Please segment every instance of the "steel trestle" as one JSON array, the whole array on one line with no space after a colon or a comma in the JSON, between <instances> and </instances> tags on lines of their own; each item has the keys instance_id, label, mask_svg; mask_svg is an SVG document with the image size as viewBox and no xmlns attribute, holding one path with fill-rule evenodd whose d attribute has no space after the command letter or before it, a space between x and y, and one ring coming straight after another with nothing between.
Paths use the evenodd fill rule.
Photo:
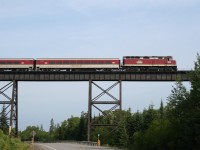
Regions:
<instances>
[{"instance_id":1,"label":"steel trestle","mask_svg":"<svg viewBox=\"0 0 200 150\"><path fill-rule=\"evenodd\" d=\"M122 85L121 87L122 82L120 81L118 81L113 84L108 88L105 90L96 83L91 80L89 80L89 87L88 104L88 141L90 141L91 131L92 127L99 126L118 126L118 122L116 121L111 124L100 124L93 121L92 120L92 114L93 116L92 107L93 107L103 114L104 117L108 117L108 118L110 117L109 113L118 108L120 111L120 113L122 108L121 104L122 100L121 101L122 95ZM114 97L114 96L109 93L110 90L117 86L118 84L119 86L119 98ZM102 91L100 94L93 98L92 97L92 92L93 94L92 88L93 84L95 86ZM97 105L100 104L115 105L108 110L104 110L100 109ZM98 99L104 95L105 94L106 94L112 99L110 100L105 100L103 101Z\"/></svg>"}]
</instances>

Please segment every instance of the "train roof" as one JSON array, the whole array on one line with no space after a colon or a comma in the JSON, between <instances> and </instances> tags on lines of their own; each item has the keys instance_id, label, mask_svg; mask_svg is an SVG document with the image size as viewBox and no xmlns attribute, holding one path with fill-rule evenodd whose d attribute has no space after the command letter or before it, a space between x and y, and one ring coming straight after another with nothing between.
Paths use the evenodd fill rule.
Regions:
<instances>
[{"instance_id":1,"label":"train roof","mask_svg":"<svg viewBox=\"0 0 200 150\"><path fill-rule=\"evenodd\" d=\"M171 56L123 56L123 58L174 58Z\"/></svg>"},{"instance_id":2,"label":"train roof","mask_svg":"<svg viewBox=\"0 0 200 150\"><path fill-rule=\"evenodd\" d=\"M118 58L38 58L35 60L121 60Z\"/></svg>"},{"instance_id":3,"label":"train roof","mask_svg":"<svg viewBox=\"0 0 200 150\"><path fill-rule=\"evenodd\" d=\"M0 58L0 60L34 60L34 58Z\"/></svg>"}]
</instances>

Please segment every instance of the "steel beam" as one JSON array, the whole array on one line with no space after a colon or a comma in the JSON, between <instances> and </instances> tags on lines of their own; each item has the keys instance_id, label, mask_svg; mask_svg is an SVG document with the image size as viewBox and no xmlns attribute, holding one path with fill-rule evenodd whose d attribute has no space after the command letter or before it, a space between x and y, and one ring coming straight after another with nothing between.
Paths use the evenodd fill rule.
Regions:
<instances>
[{"instance_id":1,"label":"steel beam","mask_svg":"<svg viewBox=\"0 0 200 150\"><path fill-rule=\"evenodd\" d=\"M88 103L88 141L90 141L91 133L91 114L92 108L91 104L92 100L92 82L93 81L89 80L89 88Z\"/></svg>"}]
</instances>

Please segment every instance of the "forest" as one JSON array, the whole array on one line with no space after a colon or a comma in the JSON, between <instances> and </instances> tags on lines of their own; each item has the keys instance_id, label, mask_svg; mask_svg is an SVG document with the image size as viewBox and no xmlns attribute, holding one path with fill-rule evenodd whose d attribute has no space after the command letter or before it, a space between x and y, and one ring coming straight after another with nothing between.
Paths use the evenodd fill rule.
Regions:
<instances>
[{"instance_id":1,"label":"forest","mask_svg":"<svg viewBox=\"0 0 200 150\"><path fill-rule=\"evenodd\" d=\"M188 91L178 78L177 81L172 88L171 93L167 98L167 103L164 107L162 100L161 100L159 109L155 109L151 104L148 109L145 109L141 112L132 112L131 109L121 111L117 110L110 112L108 117L105 117L100 114L92 117L92 120L104 124L111 124L115 122L119 123L117 127L94 127L91 134L91 140L96 142L98 138L98 134L100 135L101 145L107 145L120 148L134 150L195 150L200 149L200 57L198 53L194 66L194 70L189 74L191 87ZM49 131L45 131L42 126L28 126L25 130L20 132L19 135L22 141L31 141L32 137L31 132L36 131L35 141L51 142L56 141L87 141L87 112L81 112L81 116L77 117L72 116L60 123L55 124L53 118L50 121ZM0 128L4 134L7 134L7 123L4 110L0 117Z\"/></svg>"}]
</instances>

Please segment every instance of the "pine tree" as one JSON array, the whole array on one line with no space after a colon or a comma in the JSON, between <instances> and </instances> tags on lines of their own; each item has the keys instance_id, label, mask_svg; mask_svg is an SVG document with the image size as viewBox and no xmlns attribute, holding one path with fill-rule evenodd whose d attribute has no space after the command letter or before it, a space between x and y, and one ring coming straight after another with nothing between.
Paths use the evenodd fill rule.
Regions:
<instances>
[{"instance_id":1,"label":"pine tree","mask_svg":"<svg viewBox=\"0 0 200 150\"><path fill-rule=\"evenodd\" d=\"M40 130L43 131L44 131L43 125L41 123Z\"/></svg>"},{"instance_id":2,"label":"pine tree","mask_svg":"<svg viewBox=\"0 0 200 150\"><path fill-rule=\"evenodd\" d=\"M118 135L119 144L118 142L119 146L118 144L119 147L127 148L128 144L128 136L127 131L125 126L125 122L123 121L124 120L120 121L117 133Z\"/></svg>"},{"instance_id":3,"label":"pine tree","mask_svg":"<svg viewBox=\"0 0 200 150\"><path fill-rule=\"evenodd\" d=\"M156 112L153 108L153 105L150 105L148 110L144 110L143 113L143 125L142 126L143 130L144 130L148 129L153 120L156 118Z\"/></svg>"},{"instance_id":4,"label":"pine tree","mask_svg":"<svg viewBox=\"0 0 200 150\"><path fill-rule=\"evenodd\" d=\"M172 94L168 97L167 101L168 99L167 110L167 115L170 120L179 121L182 119L183 119L184 115L186 111L186 108L184 107L187 107L186 104L189 99L189 93L186 89L186 87L182 84L183 83L179 81L177 82L176 83L174 88L173 86Z\"/></svg>"},{"instance_id":5,"label":"pine tree","mask_svg":"<svg viewBox=\"0 0 200 150\"><path fill-rule=\"evenodd\" d=\"M6 115L6 112L5 105L3 105L2 111L0 115L0 128L4 133L5 134L9 133L8 132L8 127L9 129L8 124L8 120L7 122L8 119Z\"/></svg>"},{"instance_id":6,"label":"pine tree","mask_svg":"<svg viewBox=\"0 0 200 150\"><path fill-rule=\"evenodd\" d=\"M55 127L53 117L50 122L49 134L50 133L51 135L54 131Z\"/></svg>"},{"instance_id":7,"label":"pine tree","mask_svg":"<svg viewBox=\"0 0 200 150\"><path fill-rule=\"evenodd\" d=\"M163 102L161 99L160 110L159 108L160 115L160 119L163 119L164 115L164 111Z\"/></svg>"},{"instance_id":8,"label":"pine tree","mask_svg":"<svg viewBox=\"0 0 200 150\"><path fill-rule=\"evenodd\" d=\"M87 115L83 112L81 112L80 122L79 123L78 140L82 141L86 140L87 136Z\"/></svg>"},{"instance_id":9,"label":"pine tree","mask_svg":"<svg viewBox=\"0 0 200 150\"><path fill-rule=\"evenodd\" d=\"M50 140L54 140L55 127L53 117L50 122L50 126L49 130Z\"/></svg>"}]
</instances>

